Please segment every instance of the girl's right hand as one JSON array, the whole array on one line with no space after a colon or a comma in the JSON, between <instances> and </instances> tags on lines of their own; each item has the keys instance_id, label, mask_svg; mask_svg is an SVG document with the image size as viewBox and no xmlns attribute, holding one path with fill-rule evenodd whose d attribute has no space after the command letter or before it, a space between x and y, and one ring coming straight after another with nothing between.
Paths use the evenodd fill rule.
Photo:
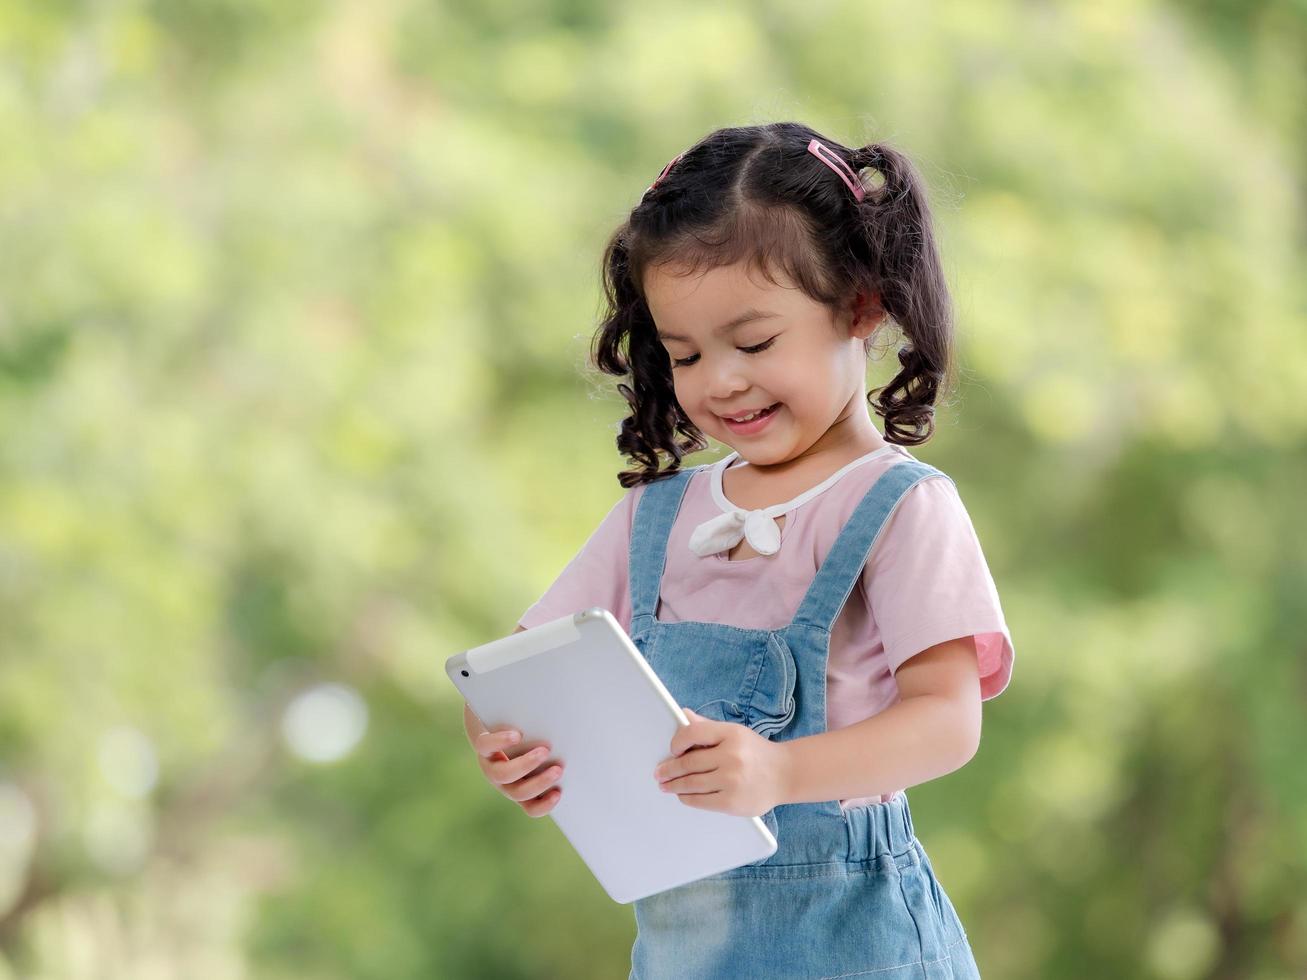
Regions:
<instances>
[{"instance_id":1,"label":"girl's right hand","mask_svg":"<svg viewBox=\"0 0 1307 980\"><path fill-rule=\"evenodd\" d=\"M498 731L486 731L476 736L473 743L482 772L494 787L505 796L518 803L529 816L538 817L545 815L555 807L562 789L553 785L563 772L561 764L552 765L543 771L539 771L548 758L548 745L541 745L512 759L503 750L518 743L520 734L511 728Z\"/></svg>"}]
</instances>

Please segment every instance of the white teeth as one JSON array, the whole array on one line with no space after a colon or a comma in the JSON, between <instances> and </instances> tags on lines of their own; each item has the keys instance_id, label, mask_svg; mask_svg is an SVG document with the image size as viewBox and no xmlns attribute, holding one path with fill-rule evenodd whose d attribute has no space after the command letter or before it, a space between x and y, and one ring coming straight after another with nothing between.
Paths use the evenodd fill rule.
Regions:
<instances>
[{"instance_id":1,"label":"white teeth","mask_svg":"<svg viewBox=\"0 0 1307 980\"><path fill-rule=\"evenodd\" d=\"M764 413L767 409L766 408L754 412L748 415L741 417L731 417L731 421L742 422L746 422Z\"/></svg>"}]
</instances>

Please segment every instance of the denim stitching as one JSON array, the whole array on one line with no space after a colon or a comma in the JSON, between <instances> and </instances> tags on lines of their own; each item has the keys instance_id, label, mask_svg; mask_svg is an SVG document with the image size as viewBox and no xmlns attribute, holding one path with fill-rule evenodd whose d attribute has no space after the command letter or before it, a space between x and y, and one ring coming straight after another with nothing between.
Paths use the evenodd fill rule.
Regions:
<instances>
[{"instance_id":1,"label":"denim stitching","mask_svg":"<svg viewBox=\"0 0 1307 980\"><path fill-rule=\"evenodd\" d=\"M762 883L780 883L800 879L871 873L887 875L892 873L890 869L882 869L877 866L878 858L870 858L852 862L829 862L823 865L816 865L814 870L788 872L783 869L808 868L809 864L776 864L747 873L741 873L748 865L712 876L705 880L727 880L731 878L750 878ZM885 855L894 862L893 873L901 874L916 863L908 851L897 855Z\"/></svg>"},{"instance_id":2,"label":"denim stitching","mask_svg":"<svg viewBox=\"0 0 1307 980\"><path fill-rule=\"evenodd\" d=\"M869 970L830 976L819 978L819 980L844 980L844 978L896 971L908 968L943 962L952 959L952 955L949 951L963 944L967 941L963 939L946 946L943 951L947 954L936 959L928 960L923 959L892 967L886 967Z\"/></svg>"},{"instance_id":3,"label":"denim stitching","mask_svg":"<svg viewBox=\"0 0 1307 980\"><path fill-rule=\"evenodd\" d=\"M921 953L915 965L922 965L924 956L926 941L916 914L914 913L911 902L906 894L902 874L899 879L900 894L902 898L910 920L913 924L918 936L919 949Z\"/></svg>"},{"instance_id":4,"label":"denim stitching","mask_svg":"<svg viewBox=\"0 0 1307 980\"><path fill-rule=\"evenodd\" d=\"M947 954L936 959L928 960L920 960L903 964L897 966L877 968L869 970L823 977L818 980L843 980L850 977L868 976L872 974L896 971L913 967L919 967L952 959L951 951L964 944L968 941L964 938L944 947L943 951ZM638 980L638 976L633 969L629 976L628 980Z\"/></svg>"}]
</instances>

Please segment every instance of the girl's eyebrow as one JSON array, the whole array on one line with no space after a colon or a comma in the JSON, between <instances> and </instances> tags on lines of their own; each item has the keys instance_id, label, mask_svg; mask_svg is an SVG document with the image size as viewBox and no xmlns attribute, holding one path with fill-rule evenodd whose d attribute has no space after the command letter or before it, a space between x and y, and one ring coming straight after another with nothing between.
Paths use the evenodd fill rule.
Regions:
<instances>
[{"instance_id":1,"label":"girl's eyebrow","mask_svg":"<svg viewBox=\"0 0 1307 980\"><path fill-rule=\"evenodd\" d=\"M749 308L729 321L720 325L714 329L713 334L721 334L755 320L773 318L781 314ZM669 340L689 342L689 338L680 335L658 331L659 340Z\"/></svg>"}]
</instances>

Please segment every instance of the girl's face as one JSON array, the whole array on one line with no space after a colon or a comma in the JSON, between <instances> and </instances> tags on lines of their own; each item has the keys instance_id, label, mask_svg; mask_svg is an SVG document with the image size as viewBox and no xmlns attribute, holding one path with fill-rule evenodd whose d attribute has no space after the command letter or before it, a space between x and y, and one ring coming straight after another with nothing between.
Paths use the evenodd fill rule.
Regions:
<instances>
[{"instance_id":1,"label":"girl's face","mask_svg":"<svg viewBox=\"0 0 1307 980\"><path fill-rule=\"evenodd\" d=\"M864 405L866 360L861 341L874 330L880 311L874 304L869 315L856 316L853 305L837 317L778 273L779 287L741 264L716 268L695 277L673 274L682 270L654 267L646 275L644 292L660 338L671 359L675 396L683 411L703 433L735 449L750 465L777 465L849 441L880 441ZM769 407L774 410L768 419L738 426L726 419Z\"/></svg>"}]
</instances>

